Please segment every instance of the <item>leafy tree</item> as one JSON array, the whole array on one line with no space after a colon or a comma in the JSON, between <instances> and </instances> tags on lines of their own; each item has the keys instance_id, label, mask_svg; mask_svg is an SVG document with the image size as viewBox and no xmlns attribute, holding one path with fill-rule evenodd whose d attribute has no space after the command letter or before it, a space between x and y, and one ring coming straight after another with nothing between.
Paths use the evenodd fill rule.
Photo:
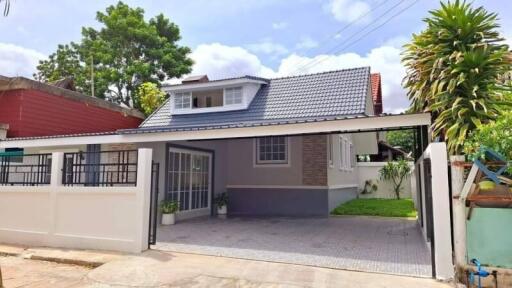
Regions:
<instances>
[{"instance_id":1,"label":"leafy tree","mask_svg":"<svg viewBox=\"0 0 512 288\"><path fill-rule=\"evenodd\" d=\"M400 193L402 189L402 184L405 179L410 173L411 169L407 161L402 159L403 160L387 162L385 166L382 167L379 171L380 179L386 181L391 181L393 185L394 192L396 196L396 199L400 199Z\"/></svg>"},{"instance_id":2,"label":"leafy tree","mask_svg":"<svg viewBox=\"0 0 512 288\"><path fill-rule=\"evenodd\" d=\"M147 82L140 85L137 90L138 98L140 99L141 109L143 113L147 116L151 114L155 110L165 101L166 94L160 90L157 84L149 82Z\"/></svg>"},{"instance_id":3,"label":"leafy tree","mask_svg":"<svg viewBox=\"0 0 512 288\"><path fill-rule=\"evenodd\" d=\"M94 78L95 96L103 97L115 102L140 109L140 101L136 92L139 85L146 82L156 83L163 80L182 76L190 72L193 62L188 56L191 51L188 47L180 46L176 43L181 39L179 28L162 14L156 16L148 21L144 20L144 10L140 8L132 8L122 2L108 7L105 12L98 12L96 18L101 25L99 29L88 27L82 28L82 39L80 43L72 43L68 45L61 45L53 55L47 60L41 61L37 69L36 79L43 81L55 81L61 78L72 76L76 79L77 89L90 95L91 89L91 71L94 71Z\"/></svg>"},{"instance_id":4,"label":"leafy tree","mask_svg":"<svg viewBox=\"0 0 512 288\"><path fill-rule=\"evenodd\" d=\"M415 142L414 135L414 131L412 130L395 130L397 131L392 131L386 132L386 140L390 145L394 147L398 147L404 151L408 153L412 152L414 148L414 140Z\"/></svg>"},{"instance_id":5,"label":"leafy tree","mask_svg":"<svg viewBox=\"0 0 512 288\"><path fill-rule=\"evenodd\" d=\"M403 83L408 90L408 96L412 102L410 110L414 112L432 112L434 136L440 136L447 141L449 150L453 154L461 152L463 143L468 133L480 125L495 119L512 103L508 97L504 97L504 90L509 89L499 78L511 70L511 60L507 58L508 46L502 43L504 39L498 34L497 14L488 12L482 7L474 8L464 1L457 0L453 2L441 3L441 8L430 12L430 17L423 20L428 27L419 34L413 36L412 43L405 45L402 61L408 71Z\"/></svg>"}]
</instances>

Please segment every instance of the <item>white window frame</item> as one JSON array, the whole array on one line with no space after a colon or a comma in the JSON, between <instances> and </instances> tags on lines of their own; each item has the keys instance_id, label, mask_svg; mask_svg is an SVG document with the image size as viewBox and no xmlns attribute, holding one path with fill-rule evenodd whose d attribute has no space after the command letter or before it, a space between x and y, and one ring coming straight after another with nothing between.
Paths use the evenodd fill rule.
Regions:
<instances>
[{"instance_id":1,"label":"white window frame","mask_svg":"<svg viewBox=\"0 0 512 288\"><path fill-rule=\"evenodd\" d=\"M331 167L331 169L334 165L334 161L333 156L334 148L332 135L328 134L327 137L327 150L329 167Z\"/></svg>"},{"instance_id":2,"label":"white window frame","mask_svg":"<svg viewBox=\"0 0 512 288\"><path fill-rule=\"evenodd\" d=\"M239 86L235 87L231 87L225 88L223 90L223 106L225 106L242 105L244 101L243 96L243 86ZM238 91L239 90L240 91L240 95L236 95L235 96L234 91ZM234 100L238 100L238 96L239 96L239 102L234 102ZM232 103L228 103L228 99L228 98L233 98L229 100Z\"/></svg>"},{"instance_id":3,"label":"white window frame","mask_svg":"<svg viewBox=\"0 0 512 288\"><path fill-rule=\"evenodd\" d=\"M177 92L173 94L173 108L176 110L188 110L192 109L192 93L190 92ZM181 104L179 108L177 105L178 102L177 101L179 97L180 99L179 103ZM184 100L186 99L188 98L188 107L183 105L187 103L187 101Z\"/></svg>"},{"instance_id":4,"label":"white window frame","mask_svg":"<svg viewBox=\"0 0 512 288\"><path fill-rule=\"evenodd\" d=\"M289 167L291 162L290 161L290 137L284 136L267 136L270 137L284 137L285 149L284 153L285 155L285 160L260 160L260 140L266 137L254 138L253 143L253 161L254 167Z\"/></svg>"}]
</instances>

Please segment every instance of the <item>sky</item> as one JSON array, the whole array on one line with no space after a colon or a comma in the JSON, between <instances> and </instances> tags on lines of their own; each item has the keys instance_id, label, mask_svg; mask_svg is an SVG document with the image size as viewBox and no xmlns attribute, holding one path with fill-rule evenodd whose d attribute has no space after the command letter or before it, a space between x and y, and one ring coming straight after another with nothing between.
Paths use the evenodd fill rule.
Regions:
<instances>
[{"instance_id":1,"label":"sky","mask_svg":"<svg viewBox=\"0 0 512 288\"><path fill-rule=\"evenodd\" d=\"M411 40L412 34L421 32L425 27L422 19L428 16L428 11L440 7L439 2L434 0L188 0L124 0L130 6L143 8L147 19L161 13L180 27L182 39L179 44L188 46L193 50L190 56L195 62L192 74L206 74L212 79L245 75L252 75L271 78L365 66L370 66L372 71L381 73L383 81L384 112L400 113L409 106L405 91L400 84L406 72L400 63L400 54L404 44ZM57 45L81 40L81 27L100 27L95 19L96 13L117 2L104 0L55 0L51 1L29 0L11 0L10 14L6 17L0 16L0 75L32 77L38 62L56 50ZM489 11L499 13L500 32L512 46L512 3L507 0L473 0L474 6L483 6Z\"/></svg>"}]
</instances>

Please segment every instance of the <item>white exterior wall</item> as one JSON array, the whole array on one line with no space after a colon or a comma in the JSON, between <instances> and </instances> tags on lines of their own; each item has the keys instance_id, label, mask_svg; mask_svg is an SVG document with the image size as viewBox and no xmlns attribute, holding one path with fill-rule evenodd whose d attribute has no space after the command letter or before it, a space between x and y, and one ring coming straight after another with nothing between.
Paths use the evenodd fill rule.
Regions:
<instances>
[{"instance_id":1,"label":"white exterior wall","mask_svg":"<svg viewBox=\"0 0 512 288\"><path fill-rule=\"evenodd\" d=\"M137 186L133 187L73 187L61 185L63 156L61 152L52 153L52 167L51 184L47 186L0 186L0 242L13 244L58 247L81 249L113 250L136 253L147 249L148 242L149 208L152 150L148 149L139 149Z\"/></svg>"},{"instance_id":2,"label":"white exterior wall","mask_svg":"<svg viewBox=\"0 0 512 288\"><path fill-rule=\"evenodd\" d=\"M396 198L394 191L392 182L388 181L384 181L380 180L380 175L379 170L388 163L386 162L360 162L357 164L358 174L358 183L360 192L364 187L366 180L370 180L378 186L378 190L370 194L360 194L360 198L384 198L391 199ZM412 185L414 176L412 173L404 179L402 186L402 190L400 194L400 198L411 198L415 199L415 190ZM412 170L414 164L411 161L410 165Z\"/></svg>"}]
</instances>

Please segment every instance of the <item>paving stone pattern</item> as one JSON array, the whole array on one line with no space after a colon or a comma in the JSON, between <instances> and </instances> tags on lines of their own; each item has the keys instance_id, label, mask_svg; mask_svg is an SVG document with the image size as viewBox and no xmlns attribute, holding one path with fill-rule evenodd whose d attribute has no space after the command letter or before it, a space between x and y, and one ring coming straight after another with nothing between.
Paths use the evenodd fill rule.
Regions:
<instances>
[{"instance_id":1,"label":"paving stone pattern","mask_svg":"<svg viewBox=\"0 0 512 288\"><path fill-rule=\"evenodd\" d=\"M247 259L279 262L323 267L424 277L431 277L430 252L421 234L417 221L404 219L348 216L324 218L231 218L227 219L211 218L198 218L180 222L172 226L159 226L157 234L157 244L152 248L169 251L192 253Z\"/></svg>"}]
</instances>

